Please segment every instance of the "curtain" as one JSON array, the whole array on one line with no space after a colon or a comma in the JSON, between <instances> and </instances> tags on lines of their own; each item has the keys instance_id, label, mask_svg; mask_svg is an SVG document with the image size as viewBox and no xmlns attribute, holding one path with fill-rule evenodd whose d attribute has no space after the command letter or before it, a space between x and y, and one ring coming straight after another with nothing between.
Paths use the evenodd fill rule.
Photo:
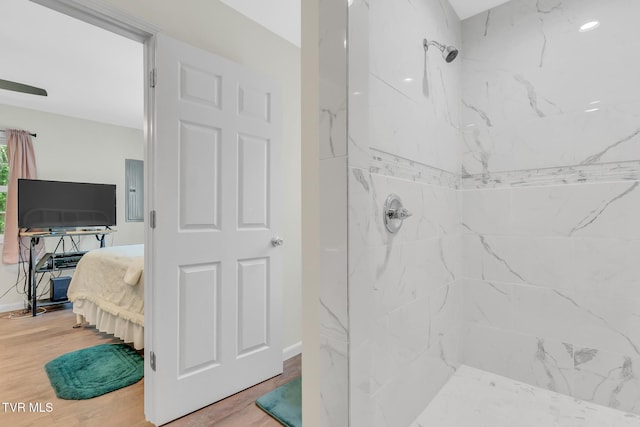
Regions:
<instances>
[{"instance_id":1,"label":"curtain","mask_svg":"<svg viewBox=\"0 0 640 427\"><path fill-rule=\"evenodd\" d=\"M31 137L27 131L7 129L7 155L9 163L9 175L6 205L4 241L2 258L3 264L14 264L20 261L29 261L30 238L19 238L17 214L18 205L17 186L19 178L36 179L37 175L35 155ZM40 252L43 246L42 241L36 253Z\"/></svg>"}]
</instances>

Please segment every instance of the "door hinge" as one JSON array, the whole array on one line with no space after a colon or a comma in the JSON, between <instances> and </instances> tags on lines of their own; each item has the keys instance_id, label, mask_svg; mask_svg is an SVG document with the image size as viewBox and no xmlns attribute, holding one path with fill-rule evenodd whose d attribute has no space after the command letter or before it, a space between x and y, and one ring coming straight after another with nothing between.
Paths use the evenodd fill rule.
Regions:
<instances>
[{"instance_id":1,"label":"door hinge","mask_svg":"<svg viewBox=\"0 0 640 427\"><path fill-rule=\"evenodd\" d=\"M156 227L156 212L155 210L151 210L149 214L149 221L151 229Z\"/></svg>"},{"instance_id":2,"label":"door hinge","mask_svg":"<svg viewBox=\"0 0 640 427\"><path fill-rule=\"evenodd\" d=\"M152 370L155 371L156 371L156 356L154 352L152 350L150 353L150 365Z\"/></svg>"},{"instance_id":3,"label":"door hinge","mask_svg":"<svg viewBox=\"0 0 640 427\"><path fill-rule=\"evenodd\" d=\"M157 70L158 69L154 68L150 71L150 76L149 83L151 88L155 88L157 79Z\"/></svg>"}]
</instances>

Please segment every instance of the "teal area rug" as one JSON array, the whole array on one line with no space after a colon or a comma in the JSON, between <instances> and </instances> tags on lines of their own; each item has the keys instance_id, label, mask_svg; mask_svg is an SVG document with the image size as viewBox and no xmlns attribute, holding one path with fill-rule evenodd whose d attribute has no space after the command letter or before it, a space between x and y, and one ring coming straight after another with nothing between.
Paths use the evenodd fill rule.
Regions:
<instances>
[{"instance_id":1,"label":"teal area rug","mask_svg":"<svg viewBox=\"0 0 640 427\"><path fill-rule=\"evenodd\" d=\"M260 397L256 402L258 406L286 427L302 427L301 404L301 376L291 381Z\"/></svg>"},{"instance_id":2,"label":"teal area rug","mask_svg":"<svg viewBox=\"0 0 640 427\"><path fill-rule=\"evenodd\" d=\"M57 396L62 399L74 400L89 399L124 387L135 383L143 377L144 369L143 359L134 349L124 344L103 344L65 354L47 363L45 369Z\"/></svg>"}]
</instances>

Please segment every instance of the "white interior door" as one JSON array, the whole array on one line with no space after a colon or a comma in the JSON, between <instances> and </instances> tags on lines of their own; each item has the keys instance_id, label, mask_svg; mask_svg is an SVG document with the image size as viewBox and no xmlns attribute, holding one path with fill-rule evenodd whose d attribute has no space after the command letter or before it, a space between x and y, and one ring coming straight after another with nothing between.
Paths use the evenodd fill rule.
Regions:
<instances>
[{"instance_id":1,"label":"white interior door","mask_svg":"<svg viewBox=\"0 0 640 427\"><path fill-rule=\"evenodd\" d=\"M282 372L281 315L281 250L272 244L272 238L278 235L280 223L280 150L281 102L279 90L273 81L250 72L237 64L160 34L156 39L155 133L152 150L154 165L151 191L156 220L152 232L151 294L145 309L153 323L148 342L145 387L148 420L162 424L219 400ZM152 351L155 357L155 372L150 366Z\"/></svg>"}]
</instances>

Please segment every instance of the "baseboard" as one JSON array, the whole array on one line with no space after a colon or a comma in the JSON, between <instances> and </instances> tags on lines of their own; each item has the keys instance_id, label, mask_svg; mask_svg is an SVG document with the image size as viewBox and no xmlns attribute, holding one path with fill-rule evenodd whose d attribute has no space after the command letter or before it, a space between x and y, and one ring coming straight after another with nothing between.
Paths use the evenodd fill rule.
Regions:
<instances>
[{"instance_id":1,"label":"baseboard","mask_svg":"<svg viewBox=\"0 0 640 427\"><path fill-rule=\"evenodd\" d=\"M283 361L285 361L302 353L302 342L300 341L284 349L283 350Z\"/></svg>"},{"instance_id":2,"label":"baseboard","mask_svg":"<svg viewBox=\"0 0 640 427\"><path fill-rule=\"evenodd\" d=\"M5 304L0 304L0 313L11 312L11 311L20 310L25 308L25 303L23 302L15 302L17 303Z\"/></svg>"}]
</instances>

